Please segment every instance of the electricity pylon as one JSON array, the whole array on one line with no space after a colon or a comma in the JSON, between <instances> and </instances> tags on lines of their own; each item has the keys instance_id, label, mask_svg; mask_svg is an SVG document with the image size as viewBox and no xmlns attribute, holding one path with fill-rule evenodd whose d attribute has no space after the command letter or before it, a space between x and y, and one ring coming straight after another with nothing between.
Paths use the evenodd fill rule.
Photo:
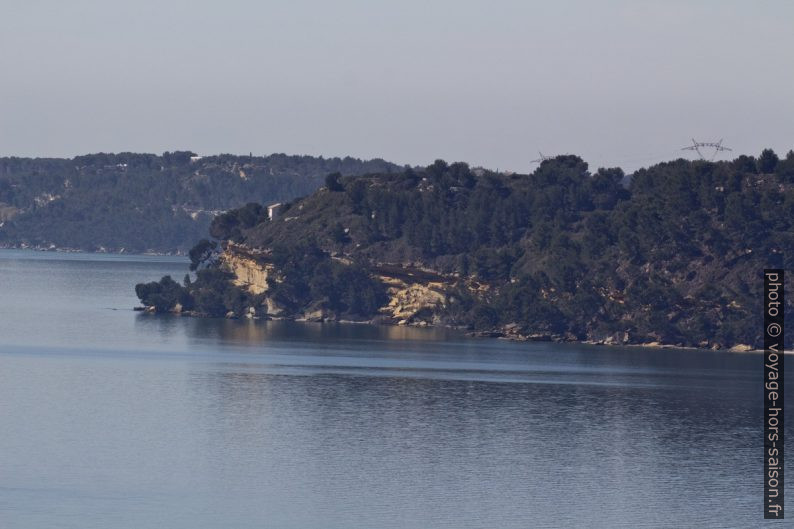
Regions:
<instances>
[{"instance_id":1,"label":"electricity pylon","mask_svg":"<svg viewBox=\"0 0 794 529\"><path fill-rule=\"evenodd\" d=\"M683 148L680 150L689 150L694 151L697 153L701 160L707 160L700 148L702 147L711 148L715 149L708 161L713 161L719 152L726 151L732 151L732 149L722 145L723 139L721 139L717 142L700 142L692 138L692 145Z\"/></svg>"},{"instance_id":2,"label":"electricity pylon","mask_svg":"<svg viewBox=\"0 0 794 529\"><path fill-rule=\"evenodd\" d=\"M530 163L536 163L540 164L544 161L551 160L555 157L551 156L544 156L542 152L538 151L539 153L539 158L534 160L530 161Z\"/></svg>"}]
</instances>

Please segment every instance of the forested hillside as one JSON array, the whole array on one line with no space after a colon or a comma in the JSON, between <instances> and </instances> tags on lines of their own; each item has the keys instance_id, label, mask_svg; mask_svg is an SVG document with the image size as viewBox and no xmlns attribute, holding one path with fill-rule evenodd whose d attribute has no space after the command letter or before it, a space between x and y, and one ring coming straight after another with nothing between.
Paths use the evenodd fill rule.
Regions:
<instances>
[{"instance_id":1,"label":"forested hillside","mask_svg":"<svg viewBox=\"0 0 794 529\"><path fill-rule=\"evenodd\" d=\"M0 247L29 247L138 252L185 252L201 237L205 235L212 218L217 214L253 201L267 203L289 200L315 191L329 172L339 171L349 174L395 171L397 167L382 160L363 161L351 158L329 158L276 154L265 157L224 155L199 157L189 152L167 152L162 155L125 153L78 156L72 159L0 158Z\"/></svg>"},{"instance_id":2,"label":"forested hillside","mask_svg":"<svg viewBox=\"0 0 794 529\"><path fill-rule=\"evenodd\" d=\"M781 159L767 149L759 158L742 156L730 162L672 160L634 173L627 188L620 168L593 171L577 156L563 156L543 162L531 175L472 172L466 164L439 161L423 170L361 176L328 175L325 187L307 198L292 202L272 222L255 203L216 219L211 233L221 244L206 241L192 253L199 275L183 285L176 283L141 285L138 292L145 304L169 311L176 306L209 315L269 314L275 308L280 315L326 319L371 318L382 322L400 312L401 323L459 325L497 335L617 343L660 343L704 347L760 346L762 273L765 267L794 268L794 152ZM230 263L255 261L267 274L266 292L248 291ZM407 299L423 300L410 315L394 308Z\"/></svg>"}]
</instances>

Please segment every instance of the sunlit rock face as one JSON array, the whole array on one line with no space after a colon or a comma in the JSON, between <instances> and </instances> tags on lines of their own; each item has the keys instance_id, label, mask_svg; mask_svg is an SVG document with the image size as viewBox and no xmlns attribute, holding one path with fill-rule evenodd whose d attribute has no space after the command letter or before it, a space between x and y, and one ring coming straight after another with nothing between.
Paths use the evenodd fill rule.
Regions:
<instances>
[{"instance_id":1,"label":"sunlit rock face","mask_svg":"<svg viewBox=\"0 0 794 529\"><path fill-rule=\"evenodd\" d=\"M388 301L377 311L381 316L394 323L432 324L439 323L439 315L443 313L449 303L448 289L452 285L440 280L407 280L405 275L397 274L391 275L380 270L374 275L387 287ZM269 289L268 279L279 281L279 272L268 260L268 253L248 248L243 245L229 243L220 256L220 266L233 274L233 284L255 295L266 293ZM318 320L335 319L333 314L326 311L321 311L316 307L310 307L303 311L299 319ZM265 297L262 304L270 316L284 316L284 309L269 297ZM342 260L336 260L348 264Z\"/></svg>"},{"instance_id":2,"label":"sunlit rock face","mask_svg":"<svg viewBox=\"0 0 794 529\"><path fill-rule=\"evenodd\" d=\"M447 296L444 291L442 283L430 283L426 284L407 282L403 280L386 276L380 276L379 279L388 286L389 300L388 304L381 308L381 312L400 322L408 322L423 311L434 313L445 308L447 301Z\"/></svg>"},{"instance_id":3,"label":"sunlit rock face","mask_svg":"<svg viewBox=\"0 0 794 529\"><path fill-rule=\"evenodd\" d=\"M235 285L246 290L255 295L263 293L268 290L267 278L273 273L273 266L270 264L257 259L236 247L228 247L222 254L220 258L222 266L234 275L233 281Z\"/></svg>"}]
</instances>

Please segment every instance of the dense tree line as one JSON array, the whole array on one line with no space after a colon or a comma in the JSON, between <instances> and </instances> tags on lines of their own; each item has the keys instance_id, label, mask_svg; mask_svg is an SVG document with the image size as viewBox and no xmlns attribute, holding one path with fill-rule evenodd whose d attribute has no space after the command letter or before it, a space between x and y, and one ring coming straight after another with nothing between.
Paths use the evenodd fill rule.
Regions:
<instances>
[{"instance_id":1,"label":"dense tree line","mask_svg":"<svg viewBox=\"0 0 794 529\"><path fill-rule=\"evenodd\" d=\"M706 347L723 347L743 343L760 346L762 270L766 267L792 268L794 257L794 152L780 158L768 148L758 158L743 156L729 162L675 160L637 171L628 180L619 168L591 170L575 155L546 160L530 175L472 172L466 164L438 161L424 169L365 176L328 175L322 190L288 206L288 218L270 221L252 204L217 221L214 235L256 248L277 249L286 282L272 286L281 303L304 307L323 301L341 311L357 310L361 315L375 315L383 287L365 280L383 262L434 270L448 278L451 302L434 319L485 330L508 326L525 334L599 340L615 335L623 342L659 342ZM349 271L331 264L333 254L357 263ZM344 284L359 284L362 295L352 302ZM468 288L474 283L489 285L486 290Z\"/></svg>"},{"instance_id":2,"label":"dense tree line","mask_svg":"<svg viewBox=\"0 0 794 529\"><path fill-rule=\"evenodd\" d=\"M329 158L276 154L264 157L223 155L199 158L186 150L159 155L127 153L86 155L68 159L0 158L0 246L28 246L69 248L91 251L98 250L138 252L149 251L168 252L187 251L195 241L206 234L211 221L216 214L250 202L269 203L288 200L311 193L323 184L324 175L336 171L354 174L394 171L397 167L381 160L364 161L351 158Z\"/></svg>"}]
</instances>

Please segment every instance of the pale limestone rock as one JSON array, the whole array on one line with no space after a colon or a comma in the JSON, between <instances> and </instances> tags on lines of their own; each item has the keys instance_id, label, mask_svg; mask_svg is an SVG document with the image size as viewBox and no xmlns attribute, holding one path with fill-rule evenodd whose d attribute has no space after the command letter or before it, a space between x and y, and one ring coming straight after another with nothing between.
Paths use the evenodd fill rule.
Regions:
<instances>
[{"instance_id":1,"label":"pale limestone rock","mask_svg":"<svg viewBox=\"0 0 794 529\"><path fill-rule=\"evenodd\" d=\"M421 310L428 308L432 310L443 308L446 304L446 297L443 292L443 284L431 282L426 285L417 283L407 283L401 280L384 276L379 277L388 286L389 301L387 305L381 308L381 312L386 314L397 320L403 320L407 322Z\"/></svg>"},{"instance_id":2,"label":"pale limestone rock","mask_svg":"<svg viewBox=\"0 0 794 529\"><path fill-rule=\"evenodd\" d=\"M267 314L273 316L278 316L282 314L284 310L271 298L267 296L263 303L266 309Z\"/></svg>"},{"instance_id":3,"label":"pale limestone rock","mask_svg":"<svg viewBox=\"0 0 794 529\"><path fill-rule=\"evenodd\" d=\"M324 310L320 309L315 310L307 312L304 315L303 320L311 322L320 322L324 321L326 316Z\"/></svg>"},{"instance_id":4,"label":"pale limestone rock","mask_svg":"<svg viewBox=\"0 0 794 529\"><path fill-rule=\"evenodd\" d=\"M241 254L233 251L226 250L222 253L220 258L223 266L234 275L233 283L237 286L245 289L254 294L260 294L268 290L267 278L272 271L272 265L260 263L250 257Z\"/></svg>"}]
</instances>

